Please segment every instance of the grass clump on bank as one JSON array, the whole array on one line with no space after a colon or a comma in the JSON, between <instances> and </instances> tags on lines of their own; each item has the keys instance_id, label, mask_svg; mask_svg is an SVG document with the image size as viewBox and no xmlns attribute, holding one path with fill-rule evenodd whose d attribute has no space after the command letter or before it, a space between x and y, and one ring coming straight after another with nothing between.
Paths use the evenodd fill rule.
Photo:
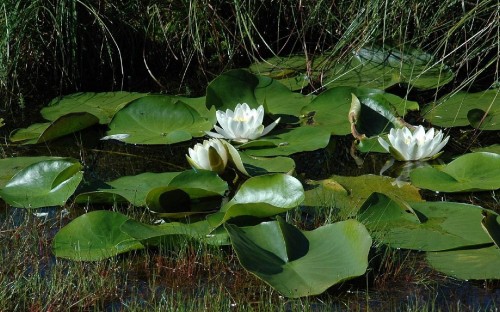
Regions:
<instances>
[{"instance_id":1,"label":"grass clump on bank","mask_svg":"<svg viewBox=\"0 0 500 312\"><path fill-rule=\"evenodd\" d=\"M301 2L289 1L268 2L248 1L142 1L132 0L119 3L105 3L86 0L42 1L19 1L7 0L1 5L0 24L4 31L0 32L0 94L4 104L2 110L10 111L16 117L24 108L39 105L58 95L81 91L105 91L121 89L140 91L166 91L181 93L199 92L212 79L223 71L235 67L246 66L251 62L276 55L286 56L291 53L302 52L309 60L326 50L330 51L332 62L348 56L351 52L371 42L386 44L402 48L409 47L421 49L433 55L437 61L450 65L459 77L453 86L454 90L475 83L487 87L498 80L498 2L491 0L484 0L474 3L447 1L437 4L429 0L408 2L362 1L332 3L328 1Z\"/></svg>"}]
</instances>

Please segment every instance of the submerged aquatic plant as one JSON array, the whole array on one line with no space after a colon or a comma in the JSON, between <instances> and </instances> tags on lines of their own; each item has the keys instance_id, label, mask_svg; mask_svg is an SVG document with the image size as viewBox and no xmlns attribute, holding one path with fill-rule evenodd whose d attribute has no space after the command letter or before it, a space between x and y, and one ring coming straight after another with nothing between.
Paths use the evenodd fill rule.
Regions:
<instances>
[{"instance_id":1,"label":"submerged aquatic plant","mask_svg":"<svg viewBox=\"0 0 500 312\"><path fill-rule=\"evenodd\" d=\"M190 165L195 169L202 169L216 172L219 174L223 173L225 169L229 159L228 152L225 145L221 140L217 139L211 139L209 140L204 140L203 143L197 143L193 148L189 148L186 157Z\"/></svg>"},{"instance_id":2,"label":"submerged aquatic plant","mask_svg":"<svg viewBox=\"0 0 500 312\"><path fill-rule=\"evenodd\" d=\"M227 109L226 112L218 111L216 113L217 120L220 126L215 125L214 127L217 133L211 132L207 132L208 135L215 138L225 138L240 143L245 143L250 140L254 140L269 133L278 123L280 119L279 118L265 128L262 124L264 116L264 109L261 104L257 109L251 109L248 104L244 103L242 104L237 104L234 111Z\"/></svg>"},{"instance_id":3,"label":"submerged aquatic plant","mask_svg":"<svg viewBox=\"0 0 500 312\"><path fill-rule=\"evenodd\" d=\"M411 130L407 127L396 129L392 128L388 136L389 143L379 137L378 140L382 147L393 155L396 160L403 161L410 161L432 159L438 157L442 148L446 145L449 139L449 135L443 139L443 134L441 130L436 133L433 127L426 132L423 126L420 125L413 130Z\"/></svg>"}]
</instances>

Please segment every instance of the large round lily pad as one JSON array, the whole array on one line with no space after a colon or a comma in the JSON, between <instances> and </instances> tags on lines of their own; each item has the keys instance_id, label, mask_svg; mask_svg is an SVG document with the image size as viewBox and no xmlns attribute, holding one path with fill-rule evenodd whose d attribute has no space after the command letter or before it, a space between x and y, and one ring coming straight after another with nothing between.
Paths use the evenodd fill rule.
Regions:
<instances>
[{"instance_id":1,"label":"large round lily pad","mask_svg":"<svg viewBox=\"0 0 500 312\"><path fill-rule=\"evenodd\" d=\"M446 165L441 167L433 167L429 166L415 169L410 172L411 181L415 186L436 191L449 192L460 192L484 190L495 190L500 188L500 155L495 153L478 152L463 155Z\"/></svg>"},{"instance_id":2,"label":"large round lily pad","mask_svg":"<svg viewBox=\"0 0 500 312\"><path fill-rule=\"evenodd\" d=\"M391 247L430 251L434 251L465 247L490 243L491 239L481 226L482 214L485 210L477 206L466 204L450 202L430 202L408 203L402 200L395 199L379 193L374 193L367 200L360 209L359 220L368 228L374 239Z\"/></svg>"},{"instance_id":3,"label":"large round lily pad","mask_svg":"<svg viewBox=\"0 0 500 312\"><path fill-rule=\"evenodd\" d=\"M56 256L73 260L82 261L94 261L104 259L122 253L137 249L141 249L145 247L137 240L121 230L122 225L130 218L120 213L109 211L94 211L85 214L73 220L56 234L53 241L53 251Z\"/></svg>"},{"instance_id":4,"label":"large round lily pad","mask_svg":"<svg viewBox=\"0 0 500 312\"><path fill-rule=\"evenodd\" d=\"M368 253L372 242L369 234L362 224L354 220L349 220L320 227L312 231L301 231L280 219L279 221L265 222L255 226L240 227L230 224L225 225L230 237L234 249L242 266L285 296L294 298L319 294L333 285L345 280L365 274L368 264Z\"/></svg>"},{"instance_id":5,"label":"large round lily pad","mask_svg":"<svg viewBox=\"0 0 500 312\"><path fill-rule=\"evenodd\" d=\"M104 139L116 139L127 143L140 144L171 144L189 140L194 136L198 137L204 135L206 131L210 130L213 126L211 122L199 115L198 111L183 102L179 101L173 97L156 95L143 97L132 102L118 112L109 125L110 129Z\"/></svg>"}]
</instances>

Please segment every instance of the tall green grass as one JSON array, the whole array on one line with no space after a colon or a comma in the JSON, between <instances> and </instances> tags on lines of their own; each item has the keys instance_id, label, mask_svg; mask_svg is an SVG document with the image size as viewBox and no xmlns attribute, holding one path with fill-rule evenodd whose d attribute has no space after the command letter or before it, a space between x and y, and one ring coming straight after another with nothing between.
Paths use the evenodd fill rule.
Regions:
<instances>
[{"instance_id":1,"label":"tall green grass","mask_svg":"<svg viewBox=\"0 0 500 312\"><path fill-rule=\"evenodd\" d=\"M198 0L147 1L133 0L115 2L86 0L66 0L30 1L4 0L0 6L0 96L4 109L32 107L46 103L47 99L59 94L77 91L128 89L179 93L200 92L214 76L229 68L243 66L262 58L302 51L310 60L318 53L328 50L333 61L348 56L353 50L372 42L387 44L403 48L409 46L423 49L435 56L436 61L450 65L460 77L452 88L457 89L480 83L483 88L498 80L500 28L499 23L498 0L460 1L345 1L335 2L323 0L312 1Z\"/></svg>"}]
</instances>

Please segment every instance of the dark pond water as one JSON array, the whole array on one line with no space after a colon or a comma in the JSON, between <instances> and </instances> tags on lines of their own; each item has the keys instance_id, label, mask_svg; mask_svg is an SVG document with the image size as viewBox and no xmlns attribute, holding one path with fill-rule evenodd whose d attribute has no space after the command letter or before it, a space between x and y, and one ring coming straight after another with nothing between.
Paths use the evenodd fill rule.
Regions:
<instances>
[{"instance_id":1,"label":"dark pond water","mask_svg":"<svg viewBox=\"0 0 500 312\"><path fill-rule=\"evenodd\" d=\"M338 305L328 307L342 310L395 310L406 309L410 306L436 306L446 310L496 310L500 303L500 283L483 281L460 281L442 275L427 267L423 253L403 251L388 252L384 256L384 248L378 248L370 258L371 263L369 272L364 276L334 287L311 304L311 310L322 310L326 308L321 299L333 295L338 298ZM75 157L84 165L85 179L82 188L98 181L109 181L125 175L135 175L146 171L153 172L180 171L189 168L184 156L193 142L182 143L172 146L151 146L129 145L116 142L98 140L104 135L105 129L97 127L49 143L33 146L2 145L2 153L7 157L49 155ZM364 174L379 174L390 156L373 153L353 157L351 151L352 137L334 137L327 148L318 151L294 155L297 176L301 179L322 179L334 175L358 176ZM498 139L498 133L477 135L474 131L456 129L450 133L454 139L440 160L448 163L452 156L465 153L470 147L472 140L474 146L485 145ZM428 200L437 201L454 201L470 203L493 209L498 208L498 202L494 192L485 192L449 195L431 192L423 192L423 196ZM8 226L15 228L25 218L26 210L8 208L0 202L0 219L5 231L6 220L10 220ZM48 212L47 220L56 219L61 216L61 209L49 208L38 212ZM82 207L69 207L68 221L82 213ZM383 175L398 176L401 168L396 164L385 171ZM399 264L401 268L395 271L386 267ZM56 234L58 227L50 228L50 237ZM139 279L137 287L141 289L140 285L147 282ZM294 301L290 300L286 305L292 306ZM383 272L391 272L388 276L384 276Z\"/></svg>"}]
</instances>

